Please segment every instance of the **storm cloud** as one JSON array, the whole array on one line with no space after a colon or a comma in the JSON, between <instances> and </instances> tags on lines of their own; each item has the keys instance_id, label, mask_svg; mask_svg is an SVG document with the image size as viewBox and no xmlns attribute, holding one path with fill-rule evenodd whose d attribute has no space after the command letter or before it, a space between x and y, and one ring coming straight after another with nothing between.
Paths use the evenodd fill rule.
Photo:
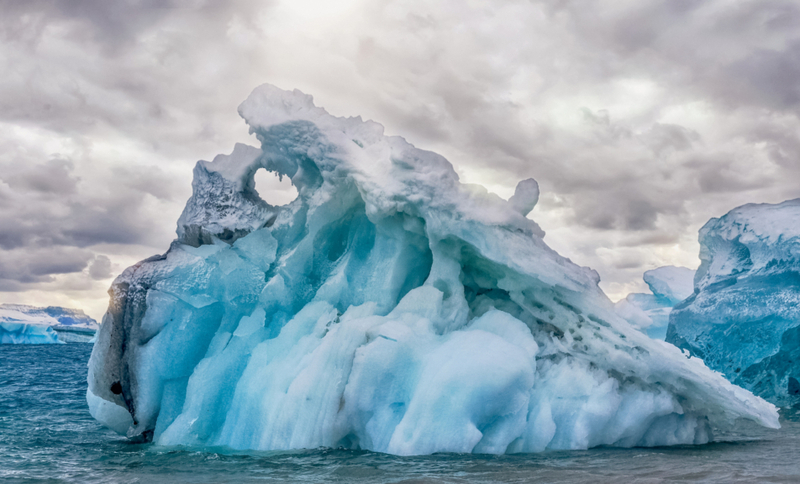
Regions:
<instances>
[{"instance_id":1,"label":"storm cloud","mask_svg":"<svg viewBox=\"0 0 800 484\"><path fill-rule=\"evenodd\" d=\"M371 118L420 147L441 153L453 163L464 181L481 184L507 198L521 178L536 177L543 193L531 216L547 231L546 241L563 255L598 270L612 299L642 287L641 272L665 264L697 266L697 229L709 219L747 202L776 202L800 196L800 5L793 1L537 1L472 2L370 1L319 2L305 1L24 1L4 0L0 22L0 251L0 300L79 305L98 318L107 302L105 292L111 277L136 260L165 250L174 235L174 224L189 193L193 162L231 150L235 142L255 143L235 109L256 85L266 82L307 92L334 115Z\"/></svg>"}]
</instances>

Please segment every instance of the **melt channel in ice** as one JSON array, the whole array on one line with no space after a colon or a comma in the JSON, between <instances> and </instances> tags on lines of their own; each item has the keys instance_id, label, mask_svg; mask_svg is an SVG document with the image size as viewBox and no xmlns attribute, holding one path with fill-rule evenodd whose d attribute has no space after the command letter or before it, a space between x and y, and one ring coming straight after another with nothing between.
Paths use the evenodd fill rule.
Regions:
<instances>
[{"instance_id":1,"label":"melt channel in ice","mask_svg":"<svg viewBox=\"0 0 800 484\"><path fill-rule=\"evenodd\" d=\"M643 279L650 289L652 294L642 293L632 293L615 304L616 313L637 328L652 338L664 340L666 336L669 320L669 315L673 307L691 295L694 289L693 282L695 270L676 266L666 266L644 272Z\"/></svg>"},{"instance_id":2,"label":"melt channel in ice","mask_svg":"<svg viewBox=\"0 0 800 484\"><path fill-rule=\"evenodd\" d=\"M238 109L261 143L261 149L238 144L231 154L196 163L191 198L178 222L178 237L165 255L150 258L127 269L111 286L111 301L90 360L88 402L95 418L121 433L165 445L225 446L235 449L357 448L403 455L442 452L506 453L594 447L702 443L711 439L710 428L730 426L739 417L777 428L777 409L663 342L651 340L621 319L599 287L597 274L558 255L543 242L540 227L525 217L538 200L538 185L532 180L523 181L508 202L478 186L461 184L449 161L434 153L417 149L398 136L384 137L382 125L356 118L338 118L315 106L310 96L265 85L257 88ZM289 177L298 191L298 199L282 207L269 206L254 191L254 173L261 168Z\"/></svg>"},{"instance_id":3,"label":"melt channel in ice","mask_svg":"<svg viewBox=\"0 0 800 484\"><path fill-rule=\"evenodd\" d=\"M787 406L800 404L800 198L776 204L749 204L734 209L720 218L713 218L702 227L699 234L701 264L696 274L694 294L672 310L666 340L705 360L708 366L723 373L733 382L778 405Z\"/></svg>"}]
</instances>

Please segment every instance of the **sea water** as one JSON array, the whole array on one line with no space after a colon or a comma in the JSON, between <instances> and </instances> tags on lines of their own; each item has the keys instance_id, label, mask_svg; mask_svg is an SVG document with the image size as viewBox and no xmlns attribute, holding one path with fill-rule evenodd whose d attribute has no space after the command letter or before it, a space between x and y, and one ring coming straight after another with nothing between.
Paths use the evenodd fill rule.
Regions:
<instances>
[{"instance_id":1,"label":"sea water","mask_svg":"<svg viewBox=\"0 0 800 484\"><path fill-rule=\"evenodd\" d=\"M58 345L0 345L0 482L39 482L214 483L269 482L417 483L428 482L470 483L487 482L622 482L631 483L698 482L718 483L741 482L800 483L800 427L794 411L783 412L782 429L774 431L743 423L736 432L717 436L720 441L708 445L626 449L598 448L585 451L564 451L502 456L457 454L405 457L359 451L317 449L289 452L235 452L228 449L164 447L131 442L98 424L89 414L85 400L87 363L92 348L89 344Z\"/></svg>"}]
</instances>

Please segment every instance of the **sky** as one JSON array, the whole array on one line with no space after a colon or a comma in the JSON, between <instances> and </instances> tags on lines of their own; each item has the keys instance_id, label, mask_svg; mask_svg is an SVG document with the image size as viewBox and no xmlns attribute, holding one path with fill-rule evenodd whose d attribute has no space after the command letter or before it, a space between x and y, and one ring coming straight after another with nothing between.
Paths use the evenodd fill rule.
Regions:
<instances>
[{"instance_id":1,"label":"sky","mask_svg":"<svg viewBox=\"0 0 800 484\"><path fill-rule=\"evenodd\" d=\"M381 1L210 1L0 0L0 271L0 302L78 307L99 320L108 304L107 290L115 276L136 261L166 251L191 188L191 171L196 161L231 151L236 141L257 145L236 109L255 86L266 83L311 94L317 104L337 116L360 116L384 124L387 134L402 136L416 146L445 155L464 182L479 183L507 199L520 179L536 178L543 194L531 215L547 233L544 240L561 254L600 272L601 286L613 301L645 288L642 272L668 264L698 267L697 232L705 222L745 203L774 203L800 196L800 2L785 0L719 0ZM270 203L291 201L292 187L268 175L257 180L257 188Z\"/></svg>"}]
</instances>

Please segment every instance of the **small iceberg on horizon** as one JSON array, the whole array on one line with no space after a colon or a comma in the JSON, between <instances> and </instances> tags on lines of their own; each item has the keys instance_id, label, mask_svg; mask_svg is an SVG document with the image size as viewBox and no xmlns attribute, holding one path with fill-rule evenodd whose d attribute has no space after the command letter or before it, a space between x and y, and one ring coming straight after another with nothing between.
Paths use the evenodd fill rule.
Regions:
<instances>
[{"instance_id":1,"label":"small iceberg on horizon","mask_svg":"<svg viewBox=\"0 0 800 484\"><path fill-rule=\"evenodd\" d=\"M599 288L597 272L571 262L546 246L540 226L526 217L540 196L535 180L522 181L509 202L478 186L461 184L450 162L435 153L418 149L398 136L385 136L381 124L356 118L339 118L314 105L311 96L266 85L257 88L238 109L262 146L236 145L232 153L196 163L191 196L178 222L177 237L165 254L151 257L125 270L112 284L110 303L90 359L87 397L93 417L121 434L166 445L226 446L235 449L272 450L337 447L406 455L442 452L513 453L601 446L650 446L708 443L714 428L731 428L740 417L774 428L779 427L776 408L668 344L648 338L615 313L613 304ZM254 189L254 174L261 168L290 178L299 196L284 207L268 205Z\"/></svg>"},{"instance_id":2,"label":"small iceberg on horizon","mask_svg":"<svg viewBox=\"0 0 800 484\"><path fill-rule=\"evenodd\" d=\"M73 309L54 306L40 307L18 304L0 304L0 344L51 344L81 342L93 342L98 328L97 322L79 309Z\"/></svg>"}]
</instances>

